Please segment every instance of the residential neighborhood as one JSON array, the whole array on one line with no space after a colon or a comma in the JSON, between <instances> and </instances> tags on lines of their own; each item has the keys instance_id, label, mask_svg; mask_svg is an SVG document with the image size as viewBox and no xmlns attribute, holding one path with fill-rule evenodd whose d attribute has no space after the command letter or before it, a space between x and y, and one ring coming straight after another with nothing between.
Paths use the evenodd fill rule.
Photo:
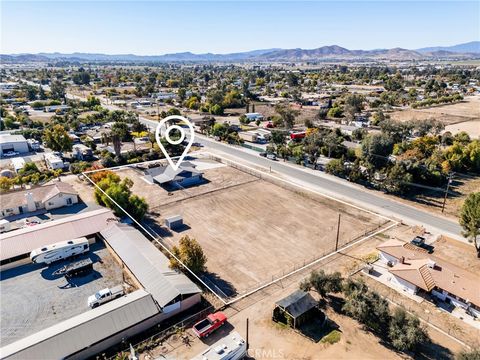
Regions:
<instances>
[{"instance_id":1,"label":"residential neighborhood","mask_svg":"<svg viewBox=\"0 0 480 360\"><path fill-rule=\"evenodd\" d=\"M214 360L261 359L413 359L480 360L480 78L479 5L474 2L288 2L145 2L76 3L39 1L29 4L3 3L0 101L0 359L90 359L113 360L191 359ZM425 29L412 37L409 29Z\"/></svg>"}]
</instances>

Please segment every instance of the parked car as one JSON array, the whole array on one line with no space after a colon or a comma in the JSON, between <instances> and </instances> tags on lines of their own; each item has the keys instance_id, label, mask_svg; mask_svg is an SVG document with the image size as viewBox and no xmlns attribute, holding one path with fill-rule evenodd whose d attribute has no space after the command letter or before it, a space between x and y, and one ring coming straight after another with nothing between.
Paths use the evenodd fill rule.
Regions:
<instances>
[{"instance_id":1,"label":"parked car","mask_svg":"<svg viewBox=\"0 0 480 360\"><path fill-rule=\"evenodd\" d=\"M19 155L19 152L11 151L7 151L9 152L6 152L2 155L5 157L11 157Z\"/></svg>"},{"instance_id":2,"label":"parked car","mask_svg":"<svg viewBox=\"0 0 480 360\"><path fill-rule=\"evenodd\" d=\"M95 308L103 304L115 299L119 298L124 295L123 287L120 285L112 288L106 288L99 291L93 295L89 296L87 302L89 307Z\"/></svg>"},{"instance_id":3,"label":"parked car","mask_svg":"<svg viewBox=\"0 0 480 360\"><path fill-rule=\"evenodd\" d=\"M272 153L268 153L266 156L267 159L272 160L276 160L276 155Z\"/></svg>"},{"instance_id":4,"label":"parked car","mask_svg":"<svg viewBox=\"0 0 480 360\"><path fill-rule=\"evenodd\" d=\"M209 315L207 317L194 325L192 329L197 337L201 338L205 338L207 337L221 326L228 320L225 314L221 312L217 312Z\"/></svg>"},{"instance_id":5,"label":"parked car","mask_svg":"<svg viewBox=\"0 0 480 360\"><path fill-rule=\"evenodd\" d=\"M261 152L259 155L263 157L266 157L267 155L267 153L265 152Z\"/></svg>"},{"instance_id":6,"label":"parked car","mask_svg":"<svg viewBox=\"0 0 480 360\"><path fill-rule=\"evenodd\" d=\"M426 250L430 253L432 253L434 248L432 245L429 245L425 243L425 238L421 236L416 236L410 243L418 247L422 248Z\"/></svg>"}]
</instances>

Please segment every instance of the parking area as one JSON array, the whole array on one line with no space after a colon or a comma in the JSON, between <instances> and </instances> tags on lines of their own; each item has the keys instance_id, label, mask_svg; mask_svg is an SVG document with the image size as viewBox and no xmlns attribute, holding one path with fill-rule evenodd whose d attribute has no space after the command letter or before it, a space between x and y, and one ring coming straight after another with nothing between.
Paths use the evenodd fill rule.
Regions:
<instances>
[{"instance_id":1,"label":"parking area","mask_svg":"<svg viewBox=\"0 0 480 360\"><path fill-rule=\"evenodd\" d=\"M0 342L5 345L89 310L87 303L87 297L104 288L115 286L123 283L122 271L102 242L98 242L90 246L90 253L80 258L90 258L94 263L94 271L86 276L73 278L68 282L64 276L52 274L57 270L71 261L64 261L49 265L29 264L1 272L0 291L1 297L0 308L1 312L0 333Z\"/></svg>"},{"instance_id":2,"label":"parking area","mask_svg":"<svg viewBox=\"0 0 480 360\"><path fill-rule=\"evenodd\" d=\"M225 297L231 297L244 293L294 270L335 250L339 217L340 221L338 248L357 239L388 222L375 215L309 192L291 190L217 162L217 166L204 169L205 183L187 189L174 191L170 193L158 185L145 183L142 173L131 168L118 171L119 176L128 177L134 181L132 192L148 200L150 207L145 223L152 232L161 236L168 247L176 246L182 236L187 235L198 240L208 259L205 280L219 294ZM164 225L166 217L182 215L184 226L176 230L168 230Z\"/></svg>"}]
</instances>

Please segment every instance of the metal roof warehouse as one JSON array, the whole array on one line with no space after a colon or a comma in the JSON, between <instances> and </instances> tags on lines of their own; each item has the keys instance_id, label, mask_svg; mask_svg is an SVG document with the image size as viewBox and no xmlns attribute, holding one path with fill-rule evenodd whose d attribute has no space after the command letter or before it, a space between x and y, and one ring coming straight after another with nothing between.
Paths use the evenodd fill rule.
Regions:
<instances>
[{"instance_id":1,"label":"metal roof warehouse","mask_svg":"<svg viewBox=\"0 0 480 360\"><path fill-rule=\"evenodd\" d=\"M119 224L112 224L106 229L100 232L106 242L145 289L150 293L161 308L165 314L180 307L180 302L185 299L193 295L201 293L201 289L183 274L169 268L169 259L158 249L139 231L132 227Z\"/></svg>"},{"instance_id":2,"label":"metal roof warehouse","mask_svg":"<svg viewBox=\"0 0 480 360\"><path fill-rule=\"evenodd\" d=\"M93 355L106 347L105 340L112 345L139 330L134 328L140 326L144 328L150 325L146 320L154 317L159 311L150 294L143 290L138 290L115 301L105 304L100 307L86 312L38 332L32 335L0 348L0 359L59 359L69 357L69 359L83 359Z\"/></svg>"},{"instance_id":3,"label":"metal roof warehouse","mask_svg":"<svg viewBox=\"0 0 480 360\"><path fill-rule=\"evenodd\" d=\"M96 210L90 211L47 222L31 227L24 228L1 234L0 237L0 257L2 265L9 262L13 259L19 259L30 253L34 249L38 248L58 242L88 236L97 233L106 228L111 221L116 219L111 210L103 208Z\"/></svg>"}]
</instances>

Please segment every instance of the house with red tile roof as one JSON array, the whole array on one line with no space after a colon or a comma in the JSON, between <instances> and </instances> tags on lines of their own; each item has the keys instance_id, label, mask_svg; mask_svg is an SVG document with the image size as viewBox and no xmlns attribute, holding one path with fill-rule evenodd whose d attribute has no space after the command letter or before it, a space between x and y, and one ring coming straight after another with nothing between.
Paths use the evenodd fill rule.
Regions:
<instances>
[{"instance_id":1,"label":"house with red tile roof","mask_svg":"<svg viewBox=\"0 0 480 360\"><path fill-rule=\"evenodd\" d=\"M389 280L397 286L412 294L416 294L422 292L431 294L441 300L466 310L475 316L480 317L480 276L472 273L451 263L430 254L425 250L417 247L409 243L405 243L398 240L390 240L377 247L381 261L389 265L389 272L392 276Z\"/></svg>"}]
</instances>

